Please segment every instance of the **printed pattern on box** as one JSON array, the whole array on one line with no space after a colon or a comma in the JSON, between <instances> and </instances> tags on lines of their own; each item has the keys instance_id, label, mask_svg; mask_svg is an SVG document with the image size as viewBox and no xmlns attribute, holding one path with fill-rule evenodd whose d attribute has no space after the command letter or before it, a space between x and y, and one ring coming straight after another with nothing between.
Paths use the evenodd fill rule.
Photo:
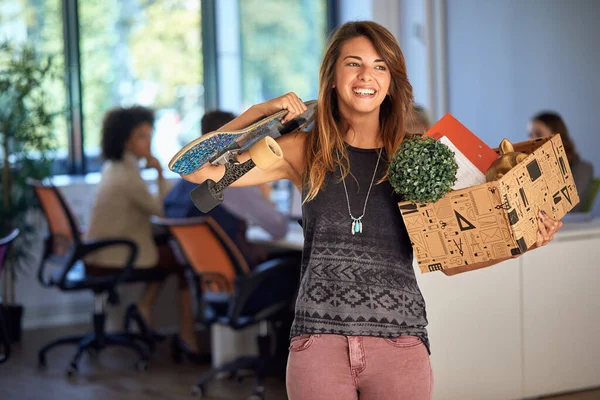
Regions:
<instances>
[{"instance_id":1,"label":"printed pattern on box","mask_svg":"<svg viewBox=\"0 0 600 400\"><path fill-rule=\"evenodd\" d=\"M524 160L508 172L503 178L498 181L498 187L505 205L508 219L513 235L521 251L524 252L536 242L538 229L537 219L539 210L544 210L551 218L560 219L580 201L572 176L564 147L559 136L555 135L552 139L531 143L538 146L534 150L536 154L531 154Z\"/></svg>"}]
</instances>

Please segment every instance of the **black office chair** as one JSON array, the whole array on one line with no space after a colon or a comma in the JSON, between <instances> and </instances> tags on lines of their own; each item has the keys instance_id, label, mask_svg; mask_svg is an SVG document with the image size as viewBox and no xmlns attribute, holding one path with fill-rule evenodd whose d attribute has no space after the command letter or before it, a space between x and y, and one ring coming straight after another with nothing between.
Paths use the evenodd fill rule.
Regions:
<instances>
[{"instance_id":1,"label":"black office chair","mask_svg":"<svg viewBox=\"0 0 600 400\"><path fill-rule=\"evenodd\" d=\"M256 370L256 382L253 395L249 398L264 399L264 384L271 358L271 341L269 325L286 316L293 308L299 282L300 273L299 269L300 259L296 256L272 259L261 264L251 271L236 246L211 217L198 217L196 218L171 220L167 219L156 219L155 223L168 226L182 253L193 271L201 278L199 302L202 306L199 311L198 321L205 324L218 323L237 330L259 323L260 329L258 340L259 355L252 357L241 357L232 362L217 368L212 369L200 377L198 383L193 389L193 394L200 397L206 395L206 384L218 374L228 372L233 378L241 370Z\"/></svg>"},{"instance_id":2,"label":"black office chair","mask_svg":"<svg viewBox=\"0 0 600 400\"><path fill-rule=\"evenodd\" d=\"M9 359L11 352L11 341L8 334L8 329L4 317L4 309L2 299L0 296L0 349L3 349L0 353L0 365ZM12 244L19 234L19 229L15 229L5 237L0 239L0 277L2 277L2 272Z\"/></svg>"},{"instance_id":3,"label":"black office chair","mask_svg":"<svg viewBox=\"0 0 600 400\"><path fill-rule=\"evenodd\" d=\"M211 370L201 376L193 390L193 394L202 395L206 392L206 383L222 372L227 372L235 374L240 370L256 370L256 381L253 395L248 398L264 400L265 388L265 380L271 366L272 356L271 336L269 334L272 324L278 321L293 308L299 283L299 275L298 260L294 258L270 260L260 265L247 276L236 277L234 293L230 303L227 316L219 318L218 323L225 325L236 330L240 330L252 325L259 324L260 333L257 339L259 352L258 356L243 356L232 362Z\"/></svg>"},{"instance_id":4,"label":"black office chair","mask_svg":"<svg viewBox=\"0 0 600 400\"><path fill-rule=\"evenodd\" d=\"M115 305L119 303L117 288L120 284L134 280L136 271L133 266L137 253L137 246L132 241L117 238L113 239L93 241L84 241L81 237L79 226L67 203L57 188L49 182L29 180L29 185L33 187L48 222L49 234L45 241L43 256L38 271L38 280L44 287L57 289L66 292L86 290L92 291L94 296L93 331L86 335L79 335L60 338L48 344L38 351L38 362L40 367L46 367L46 353L54 347L66 344L76 344L78 348L67 370L67 374L71 376L77 373L80 359L84 353L94 354L109 346L120 346L128 348L136 352L139 358L136 364L137 369L146 370L150 355L148 338L141 335L126 332L109 334L105 332L106 304ZM124 245L130 252L123 269L116 269L114 274L106 276L91 276L84 273L84 259L88 254L101 249L109 249ZM60 267L53 275L46 272L46 266L51 263Z\"/></svg>"}]
</instances>

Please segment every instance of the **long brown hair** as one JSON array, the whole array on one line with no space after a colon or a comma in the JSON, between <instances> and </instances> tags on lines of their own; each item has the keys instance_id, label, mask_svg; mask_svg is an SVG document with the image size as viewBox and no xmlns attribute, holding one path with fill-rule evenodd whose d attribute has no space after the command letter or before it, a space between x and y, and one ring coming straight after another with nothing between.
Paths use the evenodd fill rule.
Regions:
<instances>
[{"instance_id":1,"label":"long brown hair","mask_svg":"<svg viewBox=\"0 0 600 400\"><path fill-rule=\"evenodd\" d=\"M570 166L578 162L580 158L577 152L573 141L570 135L567 127L560 115L554 112L545 111L537 114L532 117L532 121L537 121L547 126L553 134L560 134L564 146L568 161Z\"/></svg>"},{"instance_id":2,"label":"long brown hair","mask_svg":"<svg viewBox=\"0 0 600 400\"><path fill-rule=\"evenodd\" d=\"M343 121L339 109L336 89L332 88L335 76L335 66L345 42L356 37L365 37L370 40L374 47L385 63L390 72L391 78L389 94L380 106L379 122L385 155L389 161L404 138L406 112L413 99L412 87L408 81L404 56L394 36L385 27L370 21L358 21L347 23L339 27L332 36L327 47L321 66L319 78L319 92L315 122L312 132L308 135L304 151L305 164L303 174L303 183L307 189L306 201L313 200L323 185L327 171L331 172L339 165L342 170L342 178L349 173L348 157L344 142Z\"/></svg>"}]
</instances>

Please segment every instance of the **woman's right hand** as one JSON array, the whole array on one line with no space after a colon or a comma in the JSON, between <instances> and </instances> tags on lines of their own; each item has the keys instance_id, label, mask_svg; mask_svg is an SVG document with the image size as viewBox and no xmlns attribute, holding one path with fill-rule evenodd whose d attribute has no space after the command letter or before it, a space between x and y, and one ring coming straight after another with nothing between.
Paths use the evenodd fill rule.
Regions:
<instances>
[{"instance_id":1,"label":"woman's right hand","mask_svg":"<svg viewBox=\"0 0 600 400\"><path fill-rule=\"evenodd\" d=\"M284 95L256 105L256 106L264 117L268 116L282 110L287 110L289 111L280 122L285 123L291 120L305 112L307 108L300 98L294 92L290 92Z\"/></svg>"},{"instance_id":2,"label":"woman's right hand","mask_svg":"<svg viewBox=\"0 0 600 400\"><path fill-rule=\"evenodd\" d=\"M151 155L146 158L146 168L154 168L158 172L159 176L162 176L162 167L159 160L155 157Z\"/></svg>"}]
</instances>

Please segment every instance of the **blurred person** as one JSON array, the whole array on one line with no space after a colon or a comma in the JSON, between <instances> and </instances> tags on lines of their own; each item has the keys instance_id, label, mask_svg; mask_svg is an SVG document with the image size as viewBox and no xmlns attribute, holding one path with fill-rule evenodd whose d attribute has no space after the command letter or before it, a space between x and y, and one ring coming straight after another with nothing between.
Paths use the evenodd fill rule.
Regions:
<instances>
[{"instance_id":1,"label":"blurred person","mask_svg":"<svg viewBox=\"0 0 600 400\"><path fill-rule=\"evenodd\" d=\"M101 172L101 180L97 188L89 226L85 235L87 240L98 240L114 238L128 239L137 244L138 254L133 267L141 269L165 268L178 275L179 284L180 322L180 335L190 348L196 348L191 297L184 273L184 266L180 265L171 250L164 235L154 235L150 216L163 216L162 201L170 188L162 173L162 167L157 158L152 155L151 146L154 121L154 112L148 108L136 106L128 108L114 108L106 113L103 121L101 145L104 162ZM86 257L86 272L93 275L114 274L114 269L123 268L127 255L125 248L106 251L97 251ZM152 322L152 308L164 282L153 282L147 284L140 300L127 311L138 314L148 330ZM141 175L139 164L141 160L146 160L146 167L157 169L158 196L152 195Z\"/></svg>"},{"instance_id":2,"label":"blurred person","mask_svg":"<svg viewBox=\"0 0 600 400\"><path fill-rule=\"evenodd\" d=\"M557 112L544 111L537 114L532 117L528 124L529 138L534 139L550 136L553 134L559 134L563 143L569 164L580 199L580 203L570 212L583 212L584 200L591 196L592 183L594 176L593 165L589 162L581 158L576 150L574 143L567 127L564 121Z\"/></svg>"},{"instance_id":3,"label":"blurred person","mask_svg":"<svg viewBox=\"0 0 600 400\"><path fill-rule=\"evenodd\" d=\"M247 225L258 225L271 235L273 239L280 239L286 236L289 224L288 216L279 212L271 199L272 186L268 183L256 186L240 187L228 187L224 193L224 201L207 214L203 213L194 206L189 194L197 185L182 179L177 182L164 201L165 215L170 218L186 218L207 215L212 217L239 248L250 267L254 267L267 259L267 255L263 248L250 244L246 238ZM205 134L215 131L235 118L233 113L216 110L207 113L203 116L201 124L201 133Z\"/></svg>"},{"instance_id":4,"label":"blurred person","mask_svg":"<svg viewBox=\"0 0 600 400\"><path fill-rule=\"evenodd\" d=\"M423 134L427 132L431 126L431 122L427 110L422 106L413 102L406 117L406 130L407 134Z\"/></svg>"}]
</instances>

